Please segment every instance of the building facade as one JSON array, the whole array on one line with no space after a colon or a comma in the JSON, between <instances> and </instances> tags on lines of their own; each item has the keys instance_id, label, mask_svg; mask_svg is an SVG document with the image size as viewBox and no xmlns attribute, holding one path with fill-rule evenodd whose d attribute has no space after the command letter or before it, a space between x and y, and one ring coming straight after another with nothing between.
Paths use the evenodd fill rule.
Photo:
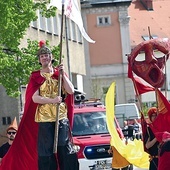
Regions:
<instances>
[{"instance_id":1,"label":"building facade","mask_svg":"<svg viewBox=\"0 0 170 170\"><path fill-rule=\"evenodd\" d=\"M130 18L128 14L128 9L132 1L109 1L93 0L95 1L82 2L82 12L88 32L96 42L95 44L89 44L85 43L86 69L86 74L84 84L84 89L87 93L89 97L94 97L102 99L104 102L105 95L109 86L114 80L116 83L116 103L126 103L135 101L135 97L133 87L131 80L127 78L127 54L131 53L130 39L129 24Z\"/></svg>"},{"instance_id":2,"label":"building facade","mask_svg":"<svg viewBox=\"0 0 170 170\"><path fill-rule=\"evenodd\" d=\"M132 82L127 76L128 69L127 66L127 58L126 54L129 54L133 48L142 42L148 40L150 37L166 39L170 37L170 28L168 24L170 20L169 10L170 0L165 0L162 4L161 0L156 1L146 0L119 1L107 0L108 1L100 0L82 0L82 13L88 32L96 42L95 44L89 44L85 43L86 69L86 74L84 84L84 91L88 93L88 97L94 97L102 99L103 101L108 88L114 80L116 83L116 103L127 103L137 101ZM169 68L170 70L170 61L168 60L164 71L166 76L166 81L164 86L162 89L169 99L170 81ZM141 97L143 103L155 103L156 100L154 92L143 94ZM164 55L158 51L153 54L158 58ZM140 55L144 57L146 52L142 52Z\"/></svg>"}]
</instances>

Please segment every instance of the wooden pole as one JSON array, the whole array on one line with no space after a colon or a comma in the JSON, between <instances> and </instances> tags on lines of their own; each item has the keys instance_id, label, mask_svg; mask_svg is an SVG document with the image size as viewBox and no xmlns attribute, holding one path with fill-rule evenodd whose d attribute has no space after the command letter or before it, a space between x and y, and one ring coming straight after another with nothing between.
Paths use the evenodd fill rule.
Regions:
<instances>
[{"instance_id":1,"label":"wooden pole","mask_svg":"<svg viewBox=\"0 0 170 170\"><path fill-rule=\"evenodd\" d=\"M58 138L59 124L59 117L60 105L58 102L56 109L56 116L55 129L54 140L53 153L57 153ZM62 60L62 49L63 33L63 27L64 11L64 3L62 3L62 13L61 22L61 26L60 41L60 53L59 60L59 64L61 64ZM60 72L59 70L58 85L58 96L61 96L62 79L62 77L61 70Z\"/></svg>"},{"instance_id":2,"label":"wooden pole","mask_svg":"<svg viewBox=\"0 0 170 170\"><path fill-rule=\"evenodd\" d=\"M66 15L65 17L65 37L66 43L66 47L67 51L66 49L67 53L67 58L68 68L69 78L71 82L72 80L72 79L70 67L70 62L69 49L68 37L68 33L67 29L68 31L67 24Z\"/></svg>"},{"instance_id":3,"label":"wooden pole","mask_svg":"<svg viewBox=\"0 0 170 170\"><path fill-rule=\"evenodd\" d=\"M148 27L149 37L149 39L153 39L153 38L150 31L150 27Z\"/></svg>"}]
</instances>

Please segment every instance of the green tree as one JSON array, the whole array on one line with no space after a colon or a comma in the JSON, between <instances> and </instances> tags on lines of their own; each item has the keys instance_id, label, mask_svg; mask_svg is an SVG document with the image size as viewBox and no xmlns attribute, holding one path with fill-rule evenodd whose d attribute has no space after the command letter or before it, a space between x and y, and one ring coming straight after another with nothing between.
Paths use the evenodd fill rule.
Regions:
<instances>
[{"instance_id":1,"label":"green tree","mask_svg":"<svg viewBox=\"0 0 170 170\"><path fill-rule=\"evenodd\" d=\"M32 70L40 68L39 67L38 61L36 56L38 48L38 42L34 41L28 40L27 47L22 49L19 48L20 42L29 26L30 22L37 19L36 15L36 11L38 8L41 9L43 15L47 17L55 15L56 8L51 8L47 10L46 5L50 2L46 1L37 1L34 4L33 0L2 0L0 3L1 8L0 9L0 14L1 12L0 19L0 84L4 86L8 95L13 97L17 97L20 93L19 88L22 85L26 85L28 81L29 76ZM55 46L51 48L56 60L58 59L59 55L59 47ZM49 46L49 42L46 42L47 46Z\"/></svg>"},{"instance_id":2,"label":"green tree","mask_svg":"<svg viewBox=\"0 0 170 170\"><path fill-rule=\"evenodd\" d=\"M28 40L28 45L26 48L18 49L18 51L9 51L1 52L5 50L2 49L0 53L0 84L1 84L5 87L6 91L9 96L16 97L20 94L19 87L22 85L26 85L28 81L31 71L38 69L39 69L40 65L38 63L37 52L39 47L37 41L34 41ZM50 47L57 63L59 56L59 47L55 46L51 47ZM46 43L48 47L49 46L48 41Z\"/></svg>"}]
</instances>

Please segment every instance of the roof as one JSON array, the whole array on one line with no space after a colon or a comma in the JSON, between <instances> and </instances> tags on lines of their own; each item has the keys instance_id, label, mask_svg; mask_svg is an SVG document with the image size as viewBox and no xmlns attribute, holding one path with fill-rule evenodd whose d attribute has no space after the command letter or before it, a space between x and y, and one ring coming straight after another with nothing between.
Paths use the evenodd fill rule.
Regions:
<instances>
[{"instance_id":1,"label":"roof","mask_svg":"<svg viewBox=\"0 0 170 170\"><path fill-rule=\"evenodd\" d=\"M112 6L113 6L119 3L120 4L121 3L122 4L126 4L126 3L130 4L132 0L82 0L80 1L82 6L84 4L87 8L87 5L90 5L90 7L93 6L99 6L97 7L102 6L109 6L107 5Z\"/></svg>"},{"instance_id":2,"label":"roof","mask_svg":"<svg viewBox=\"0 0 170 170\"><path fill-rule=\"evenodd\" d=\"M130 24L129 26L131 45L132 47L137 45L143 41L142 35L143 36L149 36L148 26L150 29L150 31L151 35L158 36L158 38L169 38L170 36L170 14L169 10L170 6L170 0L153 0L153 10L148 11L142 4L139 0L133 0L128 10L129 10L128 13L130 17Z\"/></svg>"}]
</instances>

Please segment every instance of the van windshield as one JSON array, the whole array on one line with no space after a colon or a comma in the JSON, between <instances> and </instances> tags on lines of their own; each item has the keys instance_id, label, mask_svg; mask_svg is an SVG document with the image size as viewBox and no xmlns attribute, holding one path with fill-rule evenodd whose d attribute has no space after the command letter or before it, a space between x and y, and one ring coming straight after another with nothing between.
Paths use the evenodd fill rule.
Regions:
<instances>
[{"instance_id":1,"label":"van windshield","mask_svg":"<svg viewBox=\"0 0 170 170\"><path fill-rule=\"evenodd\" d=\"M107 134L109 133L107 128L106 119L106 115L105 111L100 111L102 112L93 112L79 113L74 115L73 129L72 130L73 136L80 136L96 134Z\"/></svg>"}]
</instances>

